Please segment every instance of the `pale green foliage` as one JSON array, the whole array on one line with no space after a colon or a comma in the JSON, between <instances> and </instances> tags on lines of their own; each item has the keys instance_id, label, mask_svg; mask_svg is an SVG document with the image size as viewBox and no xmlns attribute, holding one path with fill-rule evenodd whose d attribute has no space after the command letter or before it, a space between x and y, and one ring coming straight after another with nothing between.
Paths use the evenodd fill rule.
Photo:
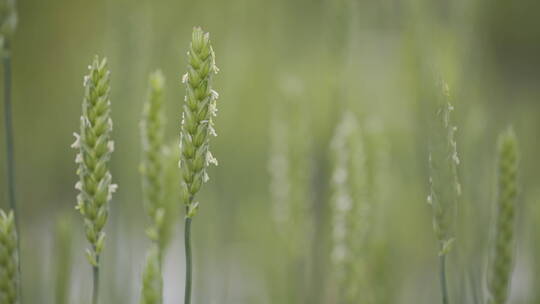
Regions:
<instances>
[{"instance_id":1,"label":"pale green foliage","mask_svg":"<svg viewBox=\"0 0 540 304\"><path fill-rule=\"evenodd\" d=\"M186 87L186 93L183 111L180 147L181 153L180 167L182 172L182 198L187 207L187 218L195 215L199 204L193 200L203 184L208 180L207 167L211 164L218 164L209 149L209 138L216 135L213 126L213 117L217 114L216 101L219 95L212 88L212 77L218 70L215 64L215 58L208 33L204 33L201 28L195 27L192 34L192 40L188 53L188 72L182 77Z\"/></svg>"},{"instance_id":2,"label":"pale green foliage","mask_svg":"<svg viewBox=\"0 0 540 304\"><path fill-rule=\"evenodd\" d=\"M116 187L111 181L111 175L108 169L108 163L115 146L111 140L112 122L110 115L110 73L107 67L106 59L101 60L96 56L92 64L89 68L89 74L84 78L85 94L82 107L82 115L80 121L80 134L75 134L76 140L72 147L78 150L76 161L78 168L77 172L79 179L75 186L80 192L77 198L77 208L83 216L86 236L92 247L87 252L88 261L96 268L99 263L99 255L103 249L105 235L103 229L107 221L109 210L109 202Z\"/></svg>"},{"instance_id":3,"label":"pale green foliage","mask_svg":"<svg viewBox=\"0 0 540 304\"><path fill-rule=\"evenodd\" d=\"M164 175L164 157L163 153L164 145L164 115L162 106L163 102L163 90L165 79L160 71L156 71L150 75L149 83L150 87L147 101L144 105L142 122L141 126L143 157L141 165L141 170L144 202L147 212L151 220L151 225L146 231L151 240L157 243L161 253L164 246L164 219L166 210L164 207L164 193L163 189Z\"/></svg>"},{"instance_id":4,"label":"pale green foliage","mask_svg":"<svg viewBox=\"0 0 540 304\"><path fill-rule=\"evenodd\" d=\"M141 304L161 304L163 300L162 297L162 284L163 286L162 277L160 263L160 252L158 246L153 246L149 251L146 258L146 261L143 273Z\"/></svg>"},{"instance_id":5,"label":"pale green foliage","mask_svg":"<svg viewBox=\"0 0 540 304\"><path fill-rule=\"evenodd\" d=\"M367 187L368 183L366 161L366 155L362 136L359 125L354 115L347 112L337 127L331 145L331 150L333 158L332 189L332 237L333 245L331 255L333 266L337 281L337 303L356 303L360 300L364 303L369 303L369 290L366 286L366 237L369 226L370 201Z\"/></svg>"},{"instance_id":6,"label":"pale green foliage","mask_svg":"<svg viewBox=\"0 0 540 304\"><path fill-rule=\"evenodd\" d=\"M430 178L429 176L430 193L428 197L428 203L432 206L433 212L433 225L436 236L440 244L440 256L447 253L454 239L454 234L453 227L457 210L457 199L461 192L460 184L458 180L457 169L459 162L455 138L456 127L452 125L450 118L453 107L449 101L449 94L447 86L443 84L442 93L438 94L436 114L433 124L431 128L432 134L430 137L429 156Z\"/></svg>"},{"instance_id":7,"label":"pale green foliage","mask_svg":"<svg viewBox=\"0 0 540 304\"><path fill-rule=\"evenodd\" d=\"M15 225L13 212L6 213L2 210L0 210L0 303L5 304L19 304L19 289L20 279L18 275L18 267L17 236Z\"/></svg>"},{"instance_id":8,"label":"pale green foliage","mask_svg":"<svg viewBox=\"0 0 540 304\"><path fill-rule=\"evenodd\" d=\"M499 156L498 163L498 182L497 215L494 226L495 225L494 251L490 267L491 275L488 286L489 294L489 303L494 304L503 304L507 302L508 292L513 265L514 253L514 232L518 187L517 183L518 163L518 149L517 140L511 128L499 136L498 149Z\"/></svg>"},{"instance_id":9,"label":"pale green foliage","mask_svg":"<svg viewBox=\"0 0 540 304\"><path fill-rule=\"evenodd\" d=\"M14 32L16 28L17 24L17 14L15 0L0 0L0 50L4 51L4 49L6 46L6 40L8 40Z\"/></svg>"}]
</instances>

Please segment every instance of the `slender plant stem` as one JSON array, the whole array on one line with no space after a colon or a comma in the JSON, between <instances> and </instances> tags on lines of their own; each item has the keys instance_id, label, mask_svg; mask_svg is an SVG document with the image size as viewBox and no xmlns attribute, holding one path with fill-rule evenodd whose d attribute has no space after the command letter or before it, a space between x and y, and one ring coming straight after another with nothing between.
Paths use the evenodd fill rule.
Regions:
<instances>
[{"instance_id":1,"label":"slender plant stem","mask_svg":"<svg viewBox=\"0 0 540 304\"><path fill-rule=\"evenodd\" d=\"M186 215L185 220L185 248L186 268L185 287L185 291L184 304L191 304L192 270L192 263L191 240L191 223L192 219Z\"/></svg>"},{"instance_id":2,"label":"slender plant stem","mask_svg":"<svg viewBox=\"0 0 540 304\"><path fill-rule=\"evenodd\" d=\"M449 303L448 296L447 284L446 271L446 256L445 254L441 254L439 259L440 269L440 279L442 298L442 302L443 304L447 304Z\"/></svg>"},{"instance_id":3,"label":"slender plant stem","mask_svg":"<svg viewBox=\"0 0 540 304\"><path fill-rule=\"evenodd\" d=\"M98 266L93 266L93 285L92 300L92 304L96 304L98 303L99 295L99 255L98 257L97 255L96 260Z\"/></svg>"},{"instance_id":4,"label":"slender plant stem","mask_svg":"<svg viewBox=\"0 0 540 304\"><path fill-rule=\"evenodd\" d=\"M19 261L17 268L19 279L21 281L20 242L21 237L19 225L19 215L17 211L15 184L15 170L14 147L13 131L12 108L12 91L11 50L8 39L6 40L4 46L3 54L4 88L4 114L6 146L7 166L8 199L10 207L14 214L15 222L15 227L17 234L17 253L19 256ZM19 301L22 303L22 294L21 283L18 284Z\"/></svg>"},{"instance_id":5,"label":"slender plant stem","mask_svg":"<svg viewBox=\"0 0 540 304\"><path fill-rule=\"evenodd\" d=\"M5 122L7 166L8 197L10 207L14 213L17 231L18 233L18 214L16 206L15 181L14 147L13 134L12 109L11 95L12 83L11 60L10 48L7 42L6 43L3 57L4 77L4 110Z\"/></svg>"}]
</instances>

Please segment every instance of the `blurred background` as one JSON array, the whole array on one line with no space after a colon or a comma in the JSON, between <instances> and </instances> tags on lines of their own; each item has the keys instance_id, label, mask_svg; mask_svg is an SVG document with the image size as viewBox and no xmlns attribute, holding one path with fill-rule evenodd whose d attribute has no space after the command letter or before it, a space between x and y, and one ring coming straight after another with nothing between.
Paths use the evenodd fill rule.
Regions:
<instances>
[{"instance_id":1,"label":"blurred background","mask_svg":"<svg viewBox=\"0 0 540 304\"><path fill-rule=\"evenodd\" d=\"M460 303L469 303L470 290L483 291L495 197L496 136L511 123L521 144L520 191L516 247L517 251L510 303L540 303L540 214L540 163L535 158L539 147L540 115L540 1L468 0L447 1L261 0L198 1L186 0L45 0L18 1L19 26L13 39L14 107L17 194L20 207L24 303L55 303L55 273L58 261L71 265L70 303L84 303L90 297L91 271L84 255L85 242L81 218L75 209L75 152L70 146L78 129L83 93L83 78L95 53L108 58L111 71L115 150L111 163L113 179L120 187L113 198L103 261L102 302L119 304L139 302L142 264L149 243L143 232L148 222L141 201L139 120L147 92L148 73L160 67L166 76L167 135L172 145L178 141L184 88L180 79L186 68L186 53L193 25L210 32L220 72L215 78L215 88L220 94L216 124L218 136L210 143L220 165L210 170L210 182L205 185L200 196L201 209L194 222L195 278L194 303L332 303L332 270L330 264L331 138L344 112L355 112L363 129L375 138L374 155L385 155L376 180L377 197L372 212L369 274L374 303L435 303L440 300L437 278L437 245L431 223L431 210L425 200L428 193L427 128L431 113L424 107L430 89L442 78L449 84L461 164L458 170L462 186L457 240L449 264L451 298ZM184 259L181 220L184 214L179 214L175 237L165 262L165 303L180 303L183 296ZM58 221L71 233L71 256L58 246ZM5 173L0 177L1 208L7 208ZM284 220L281 214L284 203L299 207ZM0 170L5 172L5 147L2 139ZM288 170L279 170L284 162Z\"/></svg>"}]
</instances>

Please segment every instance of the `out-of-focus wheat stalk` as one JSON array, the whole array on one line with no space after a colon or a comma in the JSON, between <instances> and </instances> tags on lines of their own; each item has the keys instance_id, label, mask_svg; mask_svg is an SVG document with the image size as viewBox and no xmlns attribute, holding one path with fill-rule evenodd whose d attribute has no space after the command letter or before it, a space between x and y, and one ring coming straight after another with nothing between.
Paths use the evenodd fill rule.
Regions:
<instances>
[{"instance_id":1,"label":"out-of-focus wheat stalk","mask_svg":"<svg viewBox=\"0 0 540 304\"><path fill-rule=\"evenodd\" d=\"M15 163L14 140L12 105L12 58L10 42L17 25L17 13L15 0L0 0L0 52L3 59L4 81L4 117L5 131L6 153L6 168L8 197L9 205L14 214L15 220L15 228L19 237L17 240L17 249L16 253L20 255L20 230L18 217L19 213L17 209L15 173ZM21 277L20 262L17 266L18 277ZM21 288L21 284L18 284L18 288ZM22 294L19 289L19 294Z\"/></svg>"},{"instance_id":2,"label":"out-of-focus wheat stalk","mask_svg":"<svg viewBox=\"0 0 540 304\"><path fill-rule=\"evenodd\" d=\"M164 145L164 130L165 120L163 110L163 91L165 79L160 71L156 71L149 76L149 91L147 100L144 105L141 127L142 139L142 157L141 170L143 191L144 205L151 221L151 225L147 230L147 234L151 240L157 244L159 249L158 255L161 259L165 245L164 238L164 218L165 216L163 182L164 182L164 157L163 153Z\"/></svg>"},{"instance_id":3,"label":"out-of-focus wheat stalk","mask_svg":"<svg viewBox=\"0 0 540 304\"><path fill-rule=\"evenodd\" d=\"M157 244L154 244L148 252L144 269L143 273L142 288L142 296L139 304L159 304L163 303L163 281L162 276L160 256L160 252L159 248Z\"/></svg>"},{"instance_id":4,"label":"out-of-focus wheat stalk","mask_svg":"<svg viewBox=\"0 0 540 304\"><path fill-rule=\"evenodd\" d=\"M370 303L370 290L366 286L368 274L366 272L366 238L369 227L370 202L367 188L368 184L365 147L359 124L355 116L347 112L337 126L331 145L333 159L332 188L332 237L333 245L331 255L332 262L337 281L337 303L356 303L360 301L364 303Z\"/></svg>"},{"instance_id":5,"label":"out-of-focus wheat stalk","mask_svg":"<svg viewBox=\"0 0 540 304\"><path fill-rule=\"evenodd\" d=\"M514 254L514 236L515 216L517 208L517 204L518 184L517 180L518 168L518 146L516 137L512 129L510 128L499 136L498 149L498 177L497 212L495 223L495 235L493 247L493 255L489 270L490 270L490 277L488 287L490 304L506 304L508 297L508 292L510 285L513 266Z\"/></svg>"},{"instance_id":6,"label":"out-of-focus wheat stalk","mask_svg":"<svg viewBox=\"0 0 540 304\"><path fill-rule=\"evenodd\" d=\"M429 150L429 162L430 174L429 179L430 189L430 193L427 199L433 210L433 225L436 236L439 243L439 270L443 304L449 304L447 283L446 264L446 257L451 248L454 238L454 226L457 210L457 199L461 192L461 188L458 180L457 167L460 162L457 152L457 145L455 139L455 133L457 129L451 122L451 114L453 107L449 101L450 96L448 86L443 82L440 90L437 94L436 107L436 116L432 121Z\"/></svg>"}]
</instances>

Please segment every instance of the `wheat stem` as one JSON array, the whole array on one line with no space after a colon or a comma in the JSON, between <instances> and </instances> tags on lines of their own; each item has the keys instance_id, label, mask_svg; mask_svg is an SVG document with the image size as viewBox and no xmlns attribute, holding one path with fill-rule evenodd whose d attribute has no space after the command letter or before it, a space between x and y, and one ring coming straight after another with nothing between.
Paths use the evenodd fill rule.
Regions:
<instances>
[{"instance_id":1,"label":"wheat stem","mask_svg":"<svg viewBox=\"0 0 540 304\"><path fill-rule=\"evenodd\" d=\"M4 76L4 103L5 133L7 164L8 199L11 210L13 210L14 214L17 214L15 186L15 175L14 152L13 132L12 109L12 100L11 96L12 86L11 57L8 43L6 40L4 48L5 47L3 58Z\"/></svg>"},{"instance_id":2,"label":"wheat stem","mask_svg":"<svg viewBox=\"0 0 540 304\"><path fill-rule=\"evenodd\" d=\"M184 304L191 304L192 275L192 262L191 239L191 224L192 218L185 216L185 228L184 232L185 246L186 270L185 277L185 289Z\"/></svg>"},{"instance_id":3,"label":"wheat stem","mask_svg":"<svg viewBox=\"0 0 540 304\"><path fill-rule=\"evenodd\" d=\"M12 108L12 74L11 65L12 61L10 49L8 40L4 44L3 58L4 76L4 112L6 149L8 194L9 205L14 214L15 228L19 237L17 239L17 254L20 254L20 229L17 209L16 198L15 169L13 129ZM20 263L17 264L19 276L21 275ZM20 289L18 294L21 294Z\"/></svg>"},{"instance_id":4,"label":"wheat stem","mask_svg":"<svg viewBox=\"0 0 540 304\"><path fill-rule=\"evenodd\" d=\"M443 304L447 304L449 303L448 290L447 286L446 265L446 255L444 254L439 256L440 277L441 292L442 298L442 302Z\"/></svg>"},{"instance_id":5,"label":"wheat stem","mask_svg":"<svg viewBox=\"0 0 540 304\"><path fill-rule=\"evenodd\" d=\"M92 268L93 270L93 277L92 302L93 304L97 304L99 299L99 266L93 266ZM99 256L100 255L96 256L96 261L98 264L99 265Z\"/></svg>"}]
</instances>

